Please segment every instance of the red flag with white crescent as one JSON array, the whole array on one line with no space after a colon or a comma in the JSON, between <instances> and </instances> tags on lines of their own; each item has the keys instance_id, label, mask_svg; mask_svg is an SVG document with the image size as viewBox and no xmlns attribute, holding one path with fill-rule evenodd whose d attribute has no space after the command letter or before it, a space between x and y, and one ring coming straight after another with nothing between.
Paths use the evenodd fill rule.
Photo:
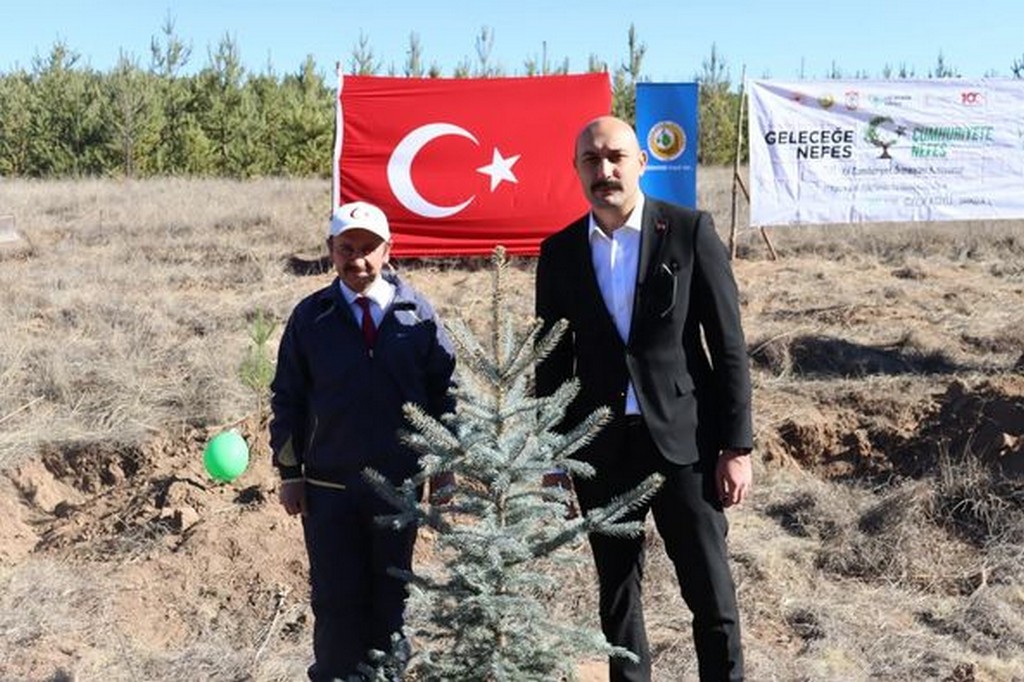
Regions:
<instances>
[{"instance_id":1,"label":"red flag with white crescent","mask_svg":"<svg viewBox=\"0 0 1024 682\"><path fill-rule=\"evenodd\" d=\"M344 75L339 84L333 199L336 205L357 199L374 203L386 213L392 230L392 256L462 255L489 254L498 243L512 254L537 254L541 240L585 213L588 208L572 165L576 137L587 121L610 112L611 91L607 73L578 75L482 79L419 79Z\"/></svg>"}]
</instances>

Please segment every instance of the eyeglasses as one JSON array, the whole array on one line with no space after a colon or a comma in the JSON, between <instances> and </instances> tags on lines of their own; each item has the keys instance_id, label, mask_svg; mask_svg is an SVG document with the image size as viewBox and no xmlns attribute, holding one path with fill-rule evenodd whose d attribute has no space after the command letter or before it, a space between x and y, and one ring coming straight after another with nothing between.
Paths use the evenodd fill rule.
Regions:
<instances>
[{"instance_id":1,"label":"eyeglasses","mask_svg":"<svg viewBox=\"0 0 1024 682\"><path fill-rule=\"evenodd\" d=\"M362 248L358 248L348 243L342 242L335 238L333 245L333 249L335 253L345 259L354 259L366 257L370 255L381 247L385 242L381 241L371 246Z\"/></svg>"}]
</instances>

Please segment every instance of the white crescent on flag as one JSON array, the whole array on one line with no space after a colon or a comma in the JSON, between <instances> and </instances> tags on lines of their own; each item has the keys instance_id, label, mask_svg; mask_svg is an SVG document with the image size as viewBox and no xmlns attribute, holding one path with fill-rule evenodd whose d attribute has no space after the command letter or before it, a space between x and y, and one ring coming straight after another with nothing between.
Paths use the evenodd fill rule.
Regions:
<instances>
[{"instance_id":1,"label":"white crescent on flag","mask_svg":"<svg viewBox=\"0 0 1024 682\"><path fill-rule=\"evenodd\" d=\"M452 206L440 206L427 201L418 191L411 178L411 166L420 150L434 139L445 136L459 136L470 140L479 147L479 142L472 133L459 126L448 123L432 123L415 128L398 143L390 156L387 168L388 181L395 196L406 209L421 216L431 218L445 218L461 211L472 203L476 195L459 204ZM518 183L511 167L520 159L519 155L504 158L496 147L492 153L491 163L476 169L479 173L490 176L490 189L492 193L504 181Z\"/></svg>"},{"instance_id":2,"label":"white crescent on flag","mask_svg":"<svg viewBox=\"0 0 1024 682\"><path fill-rule=\"evenodd\" d=\"M444 218L455 214L464 209L475 199L475 195L460 204L452 206L440 206L430 203L420 195L411 178L411 166L417 154L426 144L439 137L453 135L463 137L478 145L476 138L463 128L449 123L431 123L415 129L403 138L395 148L390 157L387 168L388 181L395 196L406 209L421 216L431 218Z\"/></svg>"}]
</instances>

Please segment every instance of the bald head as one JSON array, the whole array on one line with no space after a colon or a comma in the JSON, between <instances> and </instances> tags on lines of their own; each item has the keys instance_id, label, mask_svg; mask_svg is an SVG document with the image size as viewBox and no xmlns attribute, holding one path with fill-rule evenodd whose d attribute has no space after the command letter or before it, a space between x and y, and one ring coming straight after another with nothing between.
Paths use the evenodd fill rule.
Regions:
<instances>
[{"instance_id":1,"label":"bald head","mask_svg":"<svg viewBox=\"0 0 1024 682\"><path fill-rule=\"evenodd\" d=\"M640 149L637 137L631 126L626 122L614 116L607 115L593 119L585 125L577 137L575 151L577 159L581 150L581 145L585 145L591 142L596 138L616 137L624 145L629 147L639 153Z\"/></svg>"},{"instance_id":2,"label":"bald head","mask_svg":"<svg viewBox=\"0 0 1024 682\"><path fill-rule=\"evenodd\" d=\"M574 165L584 193L599 224L609 233L623 224L640 198L639 180L645 170L647 158L645 152L641 150L635 133L628 123L612 116L603 116L590 121L580 133L576 142Z\"/></svg>"}]
</instances>

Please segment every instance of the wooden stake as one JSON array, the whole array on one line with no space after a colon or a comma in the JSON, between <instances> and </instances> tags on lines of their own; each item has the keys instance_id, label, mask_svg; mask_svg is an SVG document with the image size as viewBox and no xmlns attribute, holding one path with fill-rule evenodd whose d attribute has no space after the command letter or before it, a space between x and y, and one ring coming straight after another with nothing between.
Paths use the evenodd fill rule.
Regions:
<instances>
[{"instance_id":1,"label":"wooden stake","mask_svg":"<svg viewBox=\"0 0 1024 682\"><path fill-rule=\"evenodd\" d=\"M778 256L776 251L770 239L766 228L763 226L759 228L760 233L766 244L769 250L771 256L771 260L776 261L778 260Z\"/></svg>"},{"instance_id":2,"label":"wooden stake","mask_svg":"<svg viewBox=\"0 0 1024 682\"><path fill-rule=\"evenodd\" d=\"M742 141L742 122L744 106L745 64L742 69L736 120L736 142L733 167L731 221L729 242L730 260L734 260L736 256L737 203L737 183L742 187L742 181L739 177L739 164ZM749 202L749 196L744 186L743 192Z\"/></svg>"}]
</instances>

